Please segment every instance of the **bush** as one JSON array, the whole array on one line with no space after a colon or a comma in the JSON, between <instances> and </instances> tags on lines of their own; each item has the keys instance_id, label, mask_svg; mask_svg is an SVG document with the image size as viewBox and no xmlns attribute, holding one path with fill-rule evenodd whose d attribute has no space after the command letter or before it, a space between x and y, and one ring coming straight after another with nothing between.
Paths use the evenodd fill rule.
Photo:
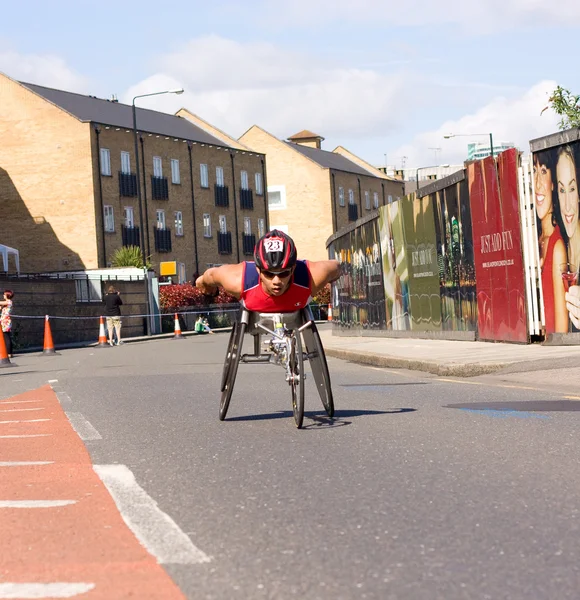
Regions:
<instances>
[{"instance_id":1,"label":"bush","mask_svg":"<svg viewBox=\"0 0 580 600\"><path fill-rule=\"evenodd\" d=\"M313 298L313 303L321 305L327 305L331 303L331 284L328 284L318 292Z\"/></svg>"},{"instance_id":2,"label":"bush","mask_svg":"<svg viewBox=\"0 0 580 600\"><path fill-rule=\"evenodd\" d=\"M216 298L205 296L199 289L194 286L192 282L183 284L177 284L162 286L159 289L159 296L161 308L163 312L176 311L181 308L193 306L205 307L211 304L223 304L236 303L238 300L220 287L219 294Z\"/></svg>"}]
</instances>

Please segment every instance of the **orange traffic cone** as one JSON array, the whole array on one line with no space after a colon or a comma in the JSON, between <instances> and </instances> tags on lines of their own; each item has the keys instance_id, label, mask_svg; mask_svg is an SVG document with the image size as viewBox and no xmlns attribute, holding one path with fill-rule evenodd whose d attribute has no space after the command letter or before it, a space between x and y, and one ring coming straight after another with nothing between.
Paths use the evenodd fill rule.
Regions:
<instances>
[{"instance_id":1,"label":"orange traffic cone","mask_svg":"<svg viewBox=\"0 0 580 600\"><path fill-rule=\"evenodd\" d=\"M56 354L54 347L48 315L46 315L45 318L44 339L43 350L43 355Z\"/></svg>"},{"instance_id":2,"label":"orange traffic cone","mask_svg":"<svg viewBox=\"0 0 580 600\"><path fill-rule=\"evenodd\" d=\"M109 343L108 343L105 331L104 320L103 316L100 316L99 335L97 346L98 347L109 347Z\"/></svg>"},{"instance_id":3,"label":"orange traffic cone","mask_svg":"<svg viewBox=\"0 0 580 600\"><path fill-rule=\"evenodd\" d=\"M183 337L180 327L180 325L178 315L179 314L175 313L174 328L174 335L172 339L184 339L184 335Z\"/></svg>"},{"instance_id":4,"label":"orange traffic cone","mask_svg":"<svg viewBox=\"0 0 580 600\"><path fill-rule=\"evenodd\" d=\"M0 327L0 368L3 367L14 366L9 359L3 334Z\"/></svg>"},{"instance_id":5,"label":"orange traffic cone","mask_svg":"<svg viewBox=\"0 0 580 600\"><path fill-rule=\"evenodd\" d=\"M330 302L328 305L327 315L327 319L328 321L332 321L333 320L332 309L332 305Z\"/></svg>"}]
</instances>

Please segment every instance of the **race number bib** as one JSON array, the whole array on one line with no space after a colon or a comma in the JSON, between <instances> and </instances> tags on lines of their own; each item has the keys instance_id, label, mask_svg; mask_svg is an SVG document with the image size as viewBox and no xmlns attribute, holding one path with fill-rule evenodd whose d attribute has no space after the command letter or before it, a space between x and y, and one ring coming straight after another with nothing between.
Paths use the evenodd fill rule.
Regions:
<instances>
[{"instance_id":1,"label":"race number bib","mask_svg":"<svg viewBox=\"0 0 580 600\"><path fill-rule=\"evenodd\" d=\"M264 245L265 250L267 253L276 252L283 252L283 240L276 238L272 238L265 240Z\"/></svg>"}]
</instances>

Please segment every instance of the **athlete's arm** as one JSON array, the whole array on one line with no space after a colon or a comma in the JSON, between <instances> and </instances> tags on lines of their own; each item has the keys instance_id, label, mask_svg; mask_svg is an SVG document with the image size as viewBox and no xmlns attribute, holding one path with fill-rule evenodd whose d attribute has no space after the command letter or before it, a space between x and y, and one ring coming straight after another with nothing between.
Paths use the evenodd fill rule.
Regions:
<instances>
[{"instance_id":1,"label":"athlete's arm","mask_svg":"<svg viewBox=\"0 0 580 600\"><path fill-rule=\"evenodd\" d=\"M337 280L340 276L340 263L335 260L328 260L326 261L309 261L308 264L312 280L312 295L314 295L327 284Z\"/></svg>"},{"instance_id":2,"label":"athlete's arm","mask_svg":"<svg viewBox=\"0 0 580 600\"><path fill-rule=\"evenodd\" d=\"M226 291L237 298L241 297L242 289L242 279L244 263L240 263L233 265L223 265L219 267L210 268L197 278L196 283L196 287L200 289L205 295L214 295L217 291L219 285Z\"/></svg>"}]
</instances>

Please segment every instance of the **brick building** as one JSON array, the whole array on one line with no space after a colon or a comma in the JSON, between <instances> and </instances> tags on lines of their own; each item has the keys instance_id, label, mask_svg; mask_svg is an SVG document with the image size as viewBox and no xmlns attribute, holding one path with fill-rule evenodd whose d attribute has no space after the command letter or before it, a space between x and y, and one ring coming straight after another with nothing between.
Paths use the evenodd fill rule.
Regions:
<instances>
[{"instance_id":1,"label":"brick building","mask_svg":"<svg viewBox=\"0 0 580 600\"><path fill-rule=\"evenodd\" d=\"M0 197L3 213L0 223L0 240L20 252L20 269L25 272L55 271L107 267L115 250L125 245L141 245L142 234L146 255L157 272L160 260L184 262L186 280L214 264L235 263L251 255L255 240L267 227L266 173L265 156L238 143L230 144L213 134L211 126L184 117L138 108L136 114L138 136L141 207L138 198L132 107L121 103L15 81L0 73Z\"/></svg>"},{"instance_id":2,"label":"brick building","mask_svg":"<svg viewBox=\"0 0 580 600\"><path fill-rule=\"evenodd\" d=\"M283 141L255 125L240 137L239 141L252 150L266 154L270 228L277 227L289 233L295 240L300 256L315 260L327 259L326 241L333 233L382 205L403 196L403 183L387 176L362 159L340 146L332 152L322 150L321 145L324 138L308 131L303 131Z\"/></svg>"}]
</instances>

